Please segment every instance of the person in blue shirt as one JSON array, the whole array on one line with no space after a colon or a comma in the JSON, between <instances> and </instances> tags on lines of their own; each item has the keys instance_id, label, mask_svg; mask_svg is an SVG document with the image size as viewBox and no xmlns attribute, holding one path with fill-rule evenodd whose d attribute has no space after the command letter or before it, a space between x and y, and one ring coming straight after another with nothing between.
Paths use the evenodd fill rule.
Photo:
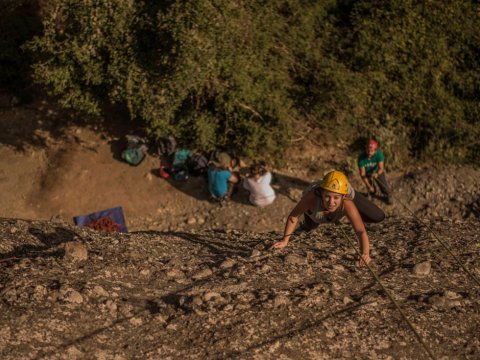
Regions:
<instances>
[{"instance_id":1,"label":"person in blue shirt","mask_svg":"<svg viewBox=\"0 0 480 360\"><path fill-rule=\"evenodd\" d=\"M368 190L369 196L374 195L376 192L375 183L377 183L382 193L386 198L387 204L393 204L391 193L385 174L385 167L384 162L385 160L383 152L378 147L378 142L371 138L367 143L365 152L360 154L358 160L358 165L361 178Z\"/></svg>"},{"instance_id":2,"label":"person in blue shirt","mask_svg":"<svg viewBox=\"0 0 480 360\"><path fill-rule=\"evenodd\" d=\"M233 192L234 186L239 180L237 176L233 173L231 157L226 152L221 152L215 160L211 161L207 171L208 179L208 187L212 200L221 202L225 201L229 201Z\"/></svg>"}]
</instances>

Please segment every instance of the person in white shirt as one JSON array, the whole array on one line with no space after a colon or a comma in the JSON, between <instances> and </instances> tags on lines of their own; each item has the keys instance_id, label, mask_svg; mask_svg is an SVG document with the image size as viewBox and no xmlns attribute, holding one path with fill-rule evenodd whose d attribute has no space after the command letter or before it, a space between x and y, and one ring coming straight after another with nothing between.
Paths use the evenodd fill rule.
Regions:
<instances>
[{"instance_id":1,"label":"person in white shirt","mask_svg":"<svg viewBox=\"0 0 480 360\"><path fill-rule=\"evenodd\" d=\"M243 184L244 188L250 192L249 200L253 205L260 206L266 206L272 203L275 199L275 191L270 185L272 179L272 175L266 168L264 162L260 163L256 163L251 166L249 176L244 180Z\"/></svg>"}]
</instances>

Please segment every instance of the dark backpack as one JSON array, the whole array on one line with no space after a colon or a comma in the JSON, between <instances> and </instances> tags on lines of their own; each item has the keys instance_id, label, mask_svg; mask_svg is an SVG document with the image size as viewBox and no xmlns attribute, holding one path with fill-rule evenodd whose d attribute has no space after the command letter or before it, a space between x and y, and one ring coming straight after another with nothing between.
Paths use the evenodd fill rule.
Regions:
<instances>
[{"instance_id":1,"label":"dark backpack","mask_svg":"<svg viewBox=\"0 0 480 360\"><path fill-rule=\"evenodd\" d=\"M175 152L176 148L176 142L174 138L175 137L169 136L168 137L164 137L157 140L157 150L159 155L162 155L168 157L172 156Z\"/></svg>"},{"instance_id":2,"label":"dark backpack","mask_svg":"<svg viewBox=\"0 0 480 360\"><path fill-rule=\"evenodd\" d=\"M205 174L208 168L208 160L205 156L200 154L195 154L197 155L192 155L187 161L187 165L189 172L192 176L200 176Z\"/></svg>"},{"instance_id":3,"label":"dark backpack","mask_svg":"<svg viewBox=\"0 0 480 360\"><path fill-rule=\"evenodd\" d=\"M179 181L187 181L189 177L189 173L188 168L185 164L179 164L181 165L176 165L172 167L171 172L171 174L174 180Z\"/></svg>"},{"instance_id":4,"label":"dark backpack","mask_svg":"<svg viewBox=\"0 0 480 360\"><path fill-rule=\"evenodd\" d=\"M135 135L127 135L125 136L126 144L126 148L138 148L142 146L145 146L143 147L148 148L148 140L142 137Z\"/></svg>"}]
</instances>

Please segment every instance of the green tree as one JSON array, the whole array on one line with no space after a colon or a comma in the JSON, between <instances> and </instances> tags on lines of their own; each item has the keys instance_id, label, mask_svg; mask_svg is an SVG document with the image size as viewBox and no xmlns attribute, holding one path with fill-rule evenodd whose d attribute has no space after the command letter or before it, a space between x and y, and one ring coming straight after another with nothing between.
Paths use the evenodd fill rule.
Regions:
<instances>
[{"instance_id":1,"label":"green tree","mask_svg":"<svg viewBox=\"0 0 480 360\"><path fill-rule=\"evenodd\" d=\"M353 125L360 134L369 135L376 134L386 144L392 155L410 149L414 156L422 158L442 158L471 161L479 157L479 100L480 76L474 69L478 68L480 41L478 29L480 24L479 7L470 1L443 2L390 0L381 2L366 0L348 3L338 18L336 30L327 45L333 55L332 65L325 67L322 59L314 61L320 70L316 73L315 84L320 84L318 92L326 100L315 105L336 110L325 115L336 117L345 129L345 125ZM317 114L322 113L315 108Z\"/></svg>"},{"instance_id":2,"label":"green tree","mask_svg":"<svg viewBox=\"0 0 480 360\"><path fill-rule=\"evenodd\" d=\"M282 0L261 1L203 0L140 1L50 0L44 21L44 33L28 44L36 59L34 70L36 79L50 89L63 105L98 115L106 102L126 104L132 119L143 121L151 134L157 137L170 134L201 150L208 150L218 145L227 145L250 157L270 155L279 159L289 142L293 121L306 121L323 129L331 141L352 141L359 137L372 136L379 138L391 161L400 164L408 157L479 161L480 65L479 4L464 0L452 2L401 0L326 0L322 1Z\"/></svg>"},{"instance_id":3,"label":"green tree","mask_svg":"<svg viewBox=\"0 0 480 360\"><path fill-rule=\"evenodd\" d=\"M24 43L40 32L41 28L41 24L38 18L38 9L34 0L3 0L1 4L2 6L2 12L0 16L0 87L9 91L17 92L28 83L30 72L30 68L32 61L31 57L21 47Z\"/></svg>"},{"instance_id":4,"label":"green tree","mask_svg":"<svg viewBox=\"0 0 480 360\"><path fill-rule=\"evenodd\" d=\"M78 1L52 0L49 15L44 22L45 33L30 44L30 49L41 56L34 69L38 81L49 86L64 106L83 110L98 115L103 101L126 102L132 118L139 118L146 122L151 133L157 136L171 134L203 150L211 149L216 145L229 145L249 156L273 154L284 148L290 136L291 120L295 113L288 95L292 82L289 76L289 60L279 45L280 39L287 30L287 23L279 12L280 1L259 1L243 4L230 1L183 1L161 6L148 2L125 2L120 0L107 2L86 1L79 5Z\"/></svg>"}]
</instances>

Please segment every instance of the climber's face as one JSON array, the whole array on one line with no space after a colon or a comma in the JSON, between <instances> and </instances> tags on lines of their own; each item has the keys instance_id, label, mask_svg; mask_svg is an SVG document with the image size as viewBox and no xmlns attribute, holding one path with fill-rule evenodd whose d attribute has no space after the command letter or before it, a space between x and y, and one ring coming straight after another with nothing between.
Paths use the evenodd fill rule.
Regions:
<instances>
[{"instance_id":1,"label":"climber's face","mask_svg":"<svg viewBox=\"0 0 480 360\"><path fill-rule=\"evenodd\" d=\"M322 199L324 208L329 212L335 212L341 204L343 200L344 195L324 190L323 192L322 190Z\"/></svg>"}]
</instances>

